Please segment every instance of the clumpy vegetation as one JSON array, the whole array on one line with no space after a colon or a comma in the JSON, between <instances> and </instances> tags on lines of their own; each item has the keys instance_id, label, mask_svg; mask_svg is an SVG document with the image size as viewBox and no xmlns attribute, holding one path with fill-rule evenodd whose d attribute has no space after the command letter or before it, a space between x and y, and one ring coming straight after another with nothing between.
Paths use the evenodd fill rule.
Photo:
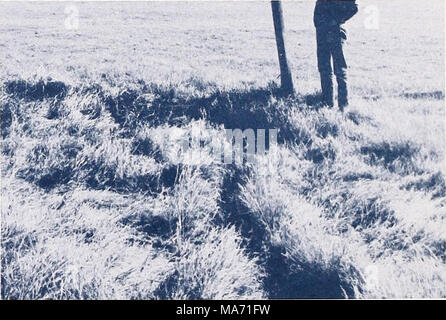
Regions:
<instances>
[{"instance_id":1,"label":"clumpy vegetation","mask_svg":"<svg viewBox=\"0 0 446 320\"><path fill-rule=\"evenodd\" d=\"M199 93L189 97L174 88L160 89L139 81L132 93L113 94L98 84L80 88L67 87L52 97L43 92L37 97L23 93L17 83L7 82L2 106L11 121L5 122L2 146L2 296L7 298L187 298L338 297L420 297L445 295L444 215L445 183L441 163L445 153L436 137L422 140L409 129L395 134L393 125L379 116L379 108L352 108L344 115L334 110L309 108L302 97L283 99L273 96L274 88L256 91L255 100L249 91ZM233 109L252 114L263 128L280 126L278 143L265 155L257 155L256 164L225 164L215 161L198 146L189 150L193 157L181 159L181 138L199 132L202 139L211 136L224 139L222 128L238 118ZM170 114L156 116L160 98ZM26 85L32 93L39 82ZM57 116L48 117L48 110L57 110Z\"/></svg>"}]
</instances>

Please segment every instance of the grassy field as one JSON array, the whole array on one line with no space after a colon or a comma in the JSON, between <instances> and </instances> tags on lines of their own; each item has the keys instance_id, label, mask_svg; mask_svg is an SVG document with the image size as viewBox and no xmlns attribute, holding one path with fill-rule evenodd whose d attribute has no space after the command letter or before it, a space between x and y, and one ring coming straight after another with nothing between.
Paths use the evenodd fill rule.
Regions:
<instances>
[{"instance_id":1,"label":"grassy field","mask_svg":"<svg viewBox=\"0 0 446 320\"><path fill-rule=\"evenodd\" d=\"M434 0L422 5L416 0L360 1L361 9L373 4L379 9L380 25L375 31L364 27L368 12L364 10L349 23L348 61L350 66L351 105L345 113L315 106L319 86L315 50L315 33L312 23L313 1L284 2L287 48L296 87L296 97L285 99L277 98L278 64L269 2L215 2L75 3L79 13L79 28L71 31L64 26L66 3L0 3L1 139L1 298L6 299L132 299L195 298L220 299L273 298L361 298L446 297L446 242L444 1ZM183 137L199 135L203 142L224 141L224 128L279 129L278 142L266 155L257 155L255 164L224 164L217 162L199 146L192 147L192 160L181 153Z\"/></svg>"}]
</instances>

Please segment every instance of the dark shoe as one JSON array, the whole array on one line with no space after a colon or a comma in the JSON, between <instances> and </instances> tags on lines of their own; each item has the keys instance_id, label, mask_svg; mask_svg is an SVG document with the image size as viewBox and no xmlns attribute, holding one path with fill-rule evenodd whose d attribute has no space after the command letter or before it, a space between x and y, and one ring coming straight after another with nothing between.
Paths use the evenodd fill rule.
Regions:
<instances>
[{"instance_id":1,"label":"dark shoe","mask_svg":"<svg viewBox=\"0 0 446 320\"><path fill-rule=\"evenodd\" d=\"M322 104L324 107L332 108L334 107L334 103L329 101L323 101Z\"/></svg>"},{"instance_id":2,"label":"dark shoe","mask_svg":"<svg viewBox=\"0 0 446 320\"><path fill-rule=\"evenodd\" d=\"M322 92L321 99L322 105L327 106L327 107L332 108L334 105L334 100L332 91L328 90L326 92Z\"/></svg>"},{"instance_id":3,"label":"dark shoe","mask_svg":"<svg viewBox=\"0 0 446 320\"><path fill-rule=\"evenodd\" d=\"M338 105L340 110L343 111L348 105L348 90L346 80L346 75L344 74L343 76L339 76L337 77L338 87Z\"/></svg>"}]
</instances>

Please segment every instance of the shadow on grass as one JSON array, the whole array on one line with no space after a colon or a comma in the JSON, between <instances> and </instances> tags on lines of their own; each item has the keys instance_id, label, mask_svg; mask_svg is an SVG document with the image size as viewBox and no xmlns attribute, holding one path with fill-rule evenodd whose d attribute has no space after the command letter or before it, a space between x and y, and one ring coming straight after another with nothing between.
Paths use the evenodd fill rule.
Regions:
<instances>
[{"instance_id":1,"label":"shadow on grass","mask_svg":"<svg viewBox=\"0 0 446 320\"><path fill-rule=\"evenodd\" d=\"M154 127L162 125L179 126L193 120L205 119L215 125L223 125L228 129L278 129L278 143L290 142L295 143L300 141L302 132L290 123L286 113L292 108L310 108L317 111L321 106L319 93L302 96L284 98L279 88L273 83L264 88L250 88L246 90L236 89L222 91L214 87L212 93L195 93L187 96L175 88L153 84L147 84L142 81L138 81L138 87L124 90L116 94L111 94L105 91L101 85L95 84L84 87L71 87L59 81L45 81L41 80L35 83L22 80L16 80L3 83L4 90L14 100L22 100L26 102L39 101L50 99L54 102L49 107L47 119L57 119L63 107L61 103L68 93L80 95L96 95L117 124L122 128L125 136L132 137L142 125L148 125ZM101 115L101 111L97 104L83 107L81 113L92 119L96 119ZM2 135L7 136L10 123L9 114L10 109L6 106L1 109L6 114L2 122Z\"/></svg>"},{"instance_id":2,"label":"shadow on grass","mask_svg":"<svg viewBox=\"0 0 446 320\"><path fill-rule=\"evenodd\" d=\"M234 225L243 237L246 250L250 258L259 258L259 263L264 269L266 276L263 280L263 287L269 298L273 299L286 298L337 298L354 297L354 292L352 286L344 280L339 270L323 270L304 261L299 263L299 268L295 268L297 264L286 257L284 249L279 246L272 245L265 227L247 207L240 201L240 187L244 182L244 178L248 173L236 167L232 166L224 178L222 188L220 204L223 214L223 220L218 222L224 225Z\"/></svg>"},{"instance_id":3,"label":"shadow on grass","mask_svg":"<svg viewBox=\"0 0 446 320\"><path fill-rule=\"evenodd\" d=\"M332 299L353 298L355 293L353 287L347 281L343 280L339 270L333 269L324 270L318 266L305 262L299 263L299 267L296 267L295 263L284 257L285 250L278 246L270 246L265 267L268 271L268 276L264 281L264 286L269 295L269 298L278 299L302 299L307 298Z\"/></svg>"},{"instance_id":4,"label":"shadow on grass","mask_svg":"<svg viewBox=\"0 0 446 320\"><path fill-rule=\"evenodd\" d=\"M114 120L131 135L135 132L140 125L145 124L152 126L157 126L166 124L170 126L179 126L193 120L205 119L215 125L223 125L228 129L279 129L278 142L292 141L298 134L292 128L286 120L285 114L273 106L278 96L277 89L273 87L245 90L232 90L225 92L218 90L205 96L195 97L184 97L173 89L167 89L154 85L145 86L140 90L130 90L113 97L109 96L104 98L105 107L111 114ZM289 98L290 108L296 102Z\"/></svg>"},{"instance_id":5,"label":"shadow on grass","mask_svg":"<svg viewBox=\"0 0 446 320\"><path fill-rule=\"evenodd\" d=\"M5 103L1 105L1 111L0 115L1 121L1 134L3 139L7 137L8 136L10 127L12 123L12 113L10 105L7 103Z\"/></svg>"},{"instance_id":6,"label":"shadow on grass","mask_svg":"<svg viewBox=\"0 0 446 320\"><path fill-rule=\"evenodd\" d=\"M240 187L243 182L243 177L249 172L231 165L223 180L221 198L219 204L223 214L214 221L217 225L226 226L233 225L241 235L243 240L242 244L249 258L258 258L258 262L265 272L265 276L262 280L264 290L268 298L272 299L289 298L325 298L329 299L350 297L354 297L354 291L352 287L343 277L340 270L333 269L325 270L316 265L303 261L298 263L298 268L295 262L285 256L285 250L280 246L272 245L265 227L247 207L239 199ZM155 293L158 298L165 299L172 299L172 293L178 290L180 285L187 285L181 289L187 291L189 299L202 299L200 291L179 281L179 275L177 271L171 275L163 282L159 286ZM160 221L149 219L142 224L146 227L138 226L151 234L158 233ZM167 235L172 235L172 228L167 220L161 220L161 227ZM140 224L140 220L135 221Z\"/></svg>"},{"instance_id":7,"label":"shadow on grass","mask_svg":"<svg viewBox=\"0 0 446 320\"><path fill-rule=\"evenodd\" d=\"M138 174L119 177L116 173L118 169L101 161L90 161L85 163L80 167L76 167L74 161L69 161L65 165L43 168L36 166L30 166L26 168L18 170L17 177L23 179L28 182L33 183L42 189L48 192L57 187L62 187L61 191L66 190L69 183L74 182L85 185L87 188L95 190L108 190L122 194L135 193L153 194L158 194L164 189L173 187L176 183L177 178L182 169L182 165L165 165L160 171L149 174L138 175Z\"/></svg>"},{"instance_id":8,"label":"shadow on grass","mask_svg":"<svg viewBox=\"0 0 446 320\"><path fill-rule=\"evenodd\" d=\"M436 172L426 177L422 177L417 179L416 180L406 184L403 188L407 190L412 190L430 192L432 195L432 199L442 198L446 197L446 181L444 177L440 172Z\"/></svg>"},{"instance_id":9,"label":"shadow on grass","mask_svg":"<svg viewBox=\"0 0 446 320\"><path fill-rule=\"evenodd\" d=\"M45 99L55 98L61 100L65 97L68 91L69 87L64 83L60 81L46 81L40 80L35 83L28 82L24 80L13 80L5 83L4 86L5 92L18 98L27 101L41 101Z\"/></svg>"},{"instance_id":10,"label":"shadow on grass","mask_svg":"<svg viewBox=\"0 0 446 320\"><path fill-rule=\"evenodd\" d=\"M96 190L110 190L121 194L132 193L142 193L155 195L160 193L164 188L172 188L176 183L182 167L177 165L170 165L166 166L158 173L119 177L115 176L116 168L110 168L99 164L97 167L93 166L86 169L87 175L79 179L83 180L88 188Z\"/></svg>"},{"instance_id":11,"label":"shadow on grass","mask_svg":"<svg viewBox=\"0 0 446 320\"><path fill-rule=\"evenodd\" d=\"M408 174L412 172L419 174L421 173L413 162L414 155L419 151L418 147L407 142L403 143L394 143L382 142L360 147L361 154L367 156L367 162L372 165L381 165L391 172L396 173ZM401 166L398 162L404 163L404 167Z\"/></svg>"}]
</instances>

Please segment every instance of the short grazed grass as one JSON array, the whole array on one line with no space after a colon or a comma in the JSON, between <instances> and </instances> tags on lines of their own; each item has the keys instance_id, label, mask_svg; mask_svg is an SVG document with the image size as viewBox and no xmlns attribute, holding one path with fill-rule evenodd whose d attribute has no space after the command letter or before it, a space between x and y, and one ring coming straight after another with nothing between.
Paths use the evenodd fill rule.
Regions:
<instances>
[{"instance_id":1,"label":"short grazed grass","mask_svg":"<svg viewBox=\"0 0 446 320\"><path fill-rule=\"evenodd\" d=\"M442 37L444 17L427 10L429 29L408 23L414 13L408 6L391 24L386 17L409 1L375 2L382 10L382 30L362 31L360 16L352 20L351 79L352 90L351 107L344 113L317 106L318 81L313 53L313 29L307 23L313 2L285 3L288 41L297 90L295 98L281 98L276 95L276 56L268 3L213 3L206 12L202 3L93 4L78 4L81 18L79 31L63 29L63 5L38 3L1 5L6 13L24 16L20 23L5 17L0 27L2 64L1 119L1 298L6 299L168 299L361 298L446 297L446 219L444 72ZM181 153L184 136L200 137L204 145L212 141L225 141L224 128L279 129L278 142L266 155L257 155L255 164L224 164L214 160L208 149L195 144L187 156ZM28 42L14 36L19 30L28 36ZM92 13L90 6L100 6L104 14ZM43 16L52 12L55 16L44 22ZM181 14L182 27L173 20ZM210 23L221 18L221 26Z\"/></svg>"}]
</instances>

